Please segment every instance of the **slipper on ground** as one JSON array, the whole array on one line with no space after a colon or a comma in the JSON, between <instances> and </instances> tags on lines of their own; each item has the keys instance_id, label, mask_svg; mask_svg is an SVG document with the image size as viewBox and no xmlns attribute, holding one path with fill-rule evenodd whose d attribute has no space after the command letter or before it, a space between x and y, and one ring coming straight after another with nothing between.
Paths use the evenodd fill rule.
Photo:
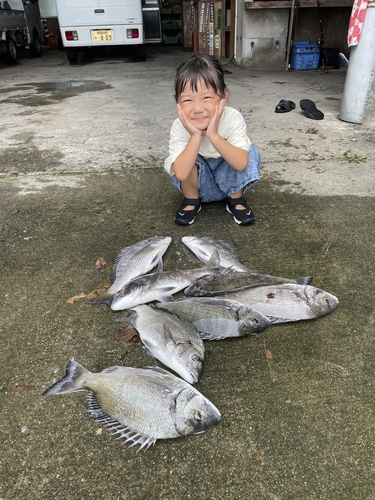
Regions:
<instances>
[{"instance_id":1,"label":"slipper on ground","mask_svg":"<svg viewBox=\"0 0 375 500\"><path fill-rule=\"evenodd\" d=\"M295 108L295 103L292 101L282 99L278 104L275 109L275 112L278 113L284 113L289 112Z\"/></svg>"},{"instance_id":2,"label":"slipper on ground","mask_svg":"<svg viewBox=\"0 0 375 500\"><path fill-rule=\"evenodd\" d=\"M300 101L300 106L302 110L303 110L306 117L317 120L322 120L324 117L324 113L317 109L315 104L312 100L304 99Z\"/></svg>"}]
</instances>

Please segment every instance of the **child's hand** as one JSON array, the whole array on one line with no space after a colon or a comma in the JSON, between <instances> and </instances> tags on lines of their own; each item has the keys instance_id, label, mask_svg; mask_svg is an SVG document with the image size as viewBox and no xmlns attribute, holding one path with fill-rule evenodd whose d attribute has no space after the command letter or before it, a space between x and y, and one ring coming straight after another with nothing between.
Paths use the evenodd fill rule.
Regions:
<instances>
[{"instance_id":1,"label":"child's hand","mask_svg":"<svg viewBox=\"0 0 375 500\"><path fill-rule=\"evenodd\" d=\"M193 125L187 118L185 114L182 110L180 105L178 103L177 106L177 112L180 119L184 127L189 133L192 136L197 134L202 135L202 132Z\"/></svg>"},{"instance_id":2,"label":"child's hand","mask_svg":"<svg viewBox=\"0 0 375 500\"><path fill-rule=\"evenodd\" d=\"M206 134L208 138L212 137L217 134L218 134L218 128L220 120L226 105L226 98L222 98L216 105L214 115L213 115L207 128Z\"/></svg>"}]
</instances>

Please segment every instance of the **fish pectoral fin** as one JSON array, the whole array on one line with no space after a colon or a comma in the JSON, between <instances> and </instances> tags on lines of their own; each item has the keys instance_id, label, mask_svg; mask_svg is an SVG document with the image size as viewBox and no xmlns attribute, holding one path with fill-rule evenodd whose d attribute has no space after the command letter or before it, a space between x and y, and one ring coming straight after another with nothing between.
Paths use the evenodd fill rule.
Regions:
<instances>
[{"instance_id":1,"label":"fish pectoral fin","mask_svg":"<svg viewBox=\"0 0 375 500\"><path fill-rule=\"evenodd\" d=\"M164 301L164 303L169 302L174 302L175 300L173 296L171 295L172 296L160 297L158 300L158 301L163 303Z\"/></svg>"},{"instance_id":2,"label":"fish pectoral fin","mask_svg":"<svg viewBox=\"0 0 375 500\"><path fill-rule=\"evenodd\" d=\"M162 287L159 289L162 294L167 294L168 292L172 292L176 290L176 287L174 286L164 286L166 287Z\"/></svg>"}]
</instances>

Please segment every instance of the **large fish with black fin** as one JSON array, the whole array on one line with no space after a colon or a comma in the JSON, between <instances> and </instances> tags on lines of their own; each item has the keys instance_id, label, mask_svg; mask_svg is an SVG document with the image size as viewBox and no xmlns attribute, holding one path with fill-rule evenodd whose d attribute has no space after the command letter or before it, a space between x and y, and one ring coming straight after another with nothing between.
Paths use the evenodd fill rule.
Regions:
<instances>
[{"instance_id":1,"label":"large fish with black fin","mask_svg":"<svg viewBox=\"0 0 375 500\"><path fill-rule=\"evenodd\" d=\"M234 271L227 269L226 271L218 275L204 276L188 287L184 291L185 296L192 297L215 296L234 291L238 291L246 288L259 286L263 285L292 284L308 285L313 281L311 276L294 279L273 276L273 275L254 272L250 270L242 272Z\"/></svg>"},{"instance_id":2,"label":"large fish with black fin","mask_svg":"<svg viewBox=\"0 0 375 500\"><path fill-rule=\"evenodd\" d=\"M219 273L223 270L219 265L218 253L214 252L206 265L198 269L167 271L149 274L136 278L122 288L114 297L110 306L112 310L117 311L127 309L131 309L138 305L165 299L182 290L194 282L201 277L210 274L215 274Z\"/></svg>"},{"instance_id":3,"label":"large fish with black fin","mask_svg":"<svg viewBox=\"0 0 375 500\"><path fill-rule=\"evenodd\" d=\"M209 260L212 254L217 250L219 257L219 263L222 268L229 268L241 272L247 271L250 269L243 265L235 251L234 247L229 243L219 240L215 240L206 236L186 236L181 238L181 240L196 256L200 260L205 263Z\"/></svg>"},{"instance_id":4,"label":"large fish with black fin","mask_svg":"<svg viewBox=\"0 0 375 500\"><path fill-rule=\"evenodd\" d=\"M177 373L188 382L192 384L199 381L203 367L205 349L201 336L197 330L193 325L181 318L174 315L167 311L163 311L147 305L140 305L132 308L135 312L136 316L132 321L133 326L138 332L141 340L147 353L152 356Z\"/></svg>"},{"instance_id":5,"label":"large fish with black fin","mask_svg":"<svg viewBox=\"0 0 375 500\"><path fill-rule=\"evenodd\" d=\"M102 294L87 301L88 304L96 305L97 304L110 304L115 294L136 277L143 275L151 271L156 265L161 272L163 268L163 263L162 258L172 240L170 236L151 237L123 249L116 256L111 275L111 281L112 285Z\"/></svg>"},{"instance_id":6,"label":"large fish with black fin","mask_svg":"<svg viewBox=\"0 0 375 500\"><path fill-rule=\"evenodd\" d=\"M267 328L270 324L269 320L262 314L255 310L236 301L218 298L208 297L193 297L176 300L172 302L154 304L157 308L169 311L175 314L189 322L200 332L201 336L204 340L217 340L248 335L255 335Z\"/></svg>"},{"instance_id":7,"label":"large fish with black fin","mask_svg":"<svg viewBox=\"0 0 375 500\"><path fill-rule=\"evenodd\" d=\"M313 319L330 313L338 307L339 303L337 297L323 290L314 287L310 285L286 284L268 285L249 288L240 291L227 293L220 296L231 300L238 301L255 309L266 316L273 323L280 323L294 321Z\"/></svg>"},{"instance_id":8,"label":"large fish with black fin","mask_svg":"<svg viewBox=\"0 0 375 500\"><path fill-rule=\"evenodd\" d=\"M221 417L219 410L206 398L190 384L161 368L151 367L147 369L117 366L112 366L99 373L91 373L72 358L67 367L65 377L44 392L45 396L72 393L79 391L90 391L87 395L87 407L89 415L109 428L118 438L123 439L132 446L139 446L138 451L147 449L159 439L166 439L201 433L219 422Z\"/></svg>"}]
</instances>

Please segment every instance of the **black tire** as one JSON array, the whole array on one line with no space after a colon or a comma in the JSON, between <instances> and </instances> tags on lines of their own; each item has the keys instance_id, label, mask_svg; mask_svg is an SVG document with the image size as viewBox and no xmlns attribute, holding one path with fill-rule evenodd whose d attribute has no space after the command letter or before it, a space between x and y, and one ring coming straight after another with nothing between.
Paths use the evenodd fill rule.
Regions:
<instances>
[{"instance_id":1,"label":"black tire","mask_svg":"<svg viewBox=\"0 0 375 500\"><path fill-rule=\"evenodd\" d=\"M15 43L12 38L8 37L6 43L6 49L7 49L5 54L4 57L5 62L10 65L15 65L17 62L17 48Z\"/></svg>"},{"instance_id":2,"label":"black tire","mask_svg":"<svg viewBox=\"0 0 375 500\"><path fill-rule=\"evenodd\" d=\"M42 53L42 48L40 39L38 34L36 30L34 28L33 33L33 37L32 41L30 45L30 51L33 57L40 57Z\"/></svg>"},{"instance_id":3,"label":"black tire","mask_svg":"<svg viewBox=\"0 0 375 500\"><path fill-rule=\"evenodd\" d=\"M137 59L140 61L144 61L146 60L146 56L145 45L140 45L136 47L136 51Z\"/></svg>"},{"instance_id":4,"label":"black tire","mask_svg":"<svg viewBox=\"0 0 375 500\"><path fill-rule=\"evenodd\" d=\"M76 49L70 48L66 48L66 52L68 60L69 60L70 64L76 64L78 61L78 53Z\"/></svg>"}]
</instances>

